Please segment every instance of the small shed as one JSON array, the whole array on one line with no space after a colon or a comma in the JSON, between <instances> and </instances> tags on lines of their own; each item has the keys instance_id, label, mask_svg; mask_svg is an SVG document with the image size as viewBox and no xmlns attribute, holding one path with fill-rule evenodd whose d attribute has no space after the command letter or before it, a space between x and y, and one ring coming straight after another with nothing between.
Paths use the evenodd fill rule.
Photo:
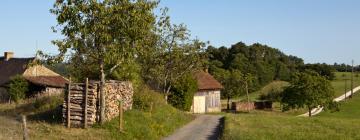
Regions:
<instances>
[{"instance_id":1,"label":"small shed","mask_svg":"<svg viewBox=\"0 0 360 140\"><path fill-rule=\"evenodd\" d=\"M207 72L203 71L199 71L194 74L197 81L198 86L198 90L193 99L193 104L191 110L194 113L202 113L217 112L221 112L221 98L220 100L221 94L221 90L223 87L214 77Z\"/></svg>"}]
</instances>

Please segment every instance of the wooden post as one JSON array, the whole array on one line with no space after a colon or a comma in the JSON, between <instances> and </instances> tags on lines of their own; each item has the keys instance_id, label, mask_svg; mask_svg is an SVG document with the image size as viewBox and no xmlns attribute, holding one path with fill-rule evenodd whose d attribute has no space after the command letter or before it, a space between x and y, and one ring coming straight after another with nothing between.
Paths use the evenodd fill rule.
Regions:
<instances>
[{"instance_id":1,"label":"wooden post","mask_svg":"<svg viewBox=\"0 0 360 140\"><path fill-rule=\"evenodd\" d=\"M26 116L24 115L22 115L23 130L23 140L29 140L27 128L26 120Z\"/></svg>"},{"instance_id":2,"label":"wooden post","mask_svg":"<svg viewBox=\"0 0 360 140\"><path fill-rule=\"evenodd\" d=\"M71 105L70 100L71 86L71 76L69 79L69 84L67 86L67 128L70 128L71 126L71 122L70 117L71 115L70 116L71 111L70 113Z\"/></svg>"},{"instance_id":3,"label":"wooden post","mask_svg":"<svg viewBox=\"0 0 360 140\"><path fill-rule=\"evenodd\" d=\"M119 109L118 107L119 111L119 128L120 132L123 132L123 105L122 101L119 101Z\"/></svg>"},{"instance_id":4,"label":"wooden post","mask_svg":"<svg viewBox=\"0 0 360 140\"><path fill-rule=\"evenodd\" d=\"M86 78L85 85L85 97L84 101L85 99L84 112L84 128L87 128L87 122L88 124L87 119L88 121L87 116L87 112L88 98L88 87L89 83L88 82L88 78Z\"/></svg>"}]
</instances>

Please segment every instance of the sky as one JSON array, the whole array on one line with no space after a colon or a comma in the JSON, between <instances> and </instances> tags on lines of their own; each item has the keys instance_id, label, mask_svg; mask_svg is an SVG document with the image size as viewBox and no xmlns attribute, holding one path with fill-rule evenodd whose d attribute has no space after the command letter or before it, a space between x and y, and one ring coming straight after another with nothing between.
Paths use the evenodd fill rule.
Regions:
<instances>
[{"instance_id":1,"label":"sky","mask_svg":"<svg viewBox=\"0 0 360 140\"><path fill-rule=\"evenodd\" d=\"M204 41L210 41L211 45L218 47L222 46L231 47L231 45L241 41L249 45L255 43L261 43L279 49L287 54L297 56L304 59L306 63L312 63L323 62L331 64L335 62L340 63L350 63L352 58L360 64L360 0L162 0L159 7L168 7L172 22L178 24L182 23L186 24L191 33L194 38L198 38ZM58 34L52 33L51 26L56 25L56 18L48 12L55 0L38 0L34 1L24 0L2 0L0 6L0 53L6 51L14 51L16 57L25 57L34 56L37 49L52 54L56 54L57 50L55 46L51 44L51 40L63 38Z\"/></svg>"}]
</instances>

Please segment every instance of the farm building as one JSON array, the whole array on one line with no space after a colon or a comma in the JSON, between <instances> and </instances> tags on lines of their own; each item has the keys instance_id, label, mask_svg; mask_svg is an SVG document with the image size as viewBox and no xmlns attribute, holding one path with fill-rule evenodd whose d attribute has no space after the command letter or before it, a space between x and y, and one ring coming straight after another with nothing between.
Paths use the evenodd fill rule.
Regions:
<instances>
[{"instance_id":1,"label":"farm building","mask_svg":"<svg viewBox=\"0 0 360 140\"><path fill-rule=\"evenodd\" d=\"M200 113L217 112L221 112L221 102L220 98L221 90L223 87L216 79L207 72L203 71L200 71L194 74L197 81L198 86L198 90L193 99L192 112L195 113Z\"/></svg>"},{"instance_id":2,"label":"farm building","mask_svg":"<svg viewBox=\"0 0 360 140\"><path fill-rule=\"evenodd\" d=\"M42 65L35 64L36 58L13 58L14 54L13 52L5 52L3 57L0 57L0 102L4 102L9 100L9 96L6 87L10 81L11 77L18 75L22 75L29 83L29 88L30 92L26 94L29 97L34 96L59 94L63 93L63 90L67 81L66 79Z\"/></svg>"}]
</instances>

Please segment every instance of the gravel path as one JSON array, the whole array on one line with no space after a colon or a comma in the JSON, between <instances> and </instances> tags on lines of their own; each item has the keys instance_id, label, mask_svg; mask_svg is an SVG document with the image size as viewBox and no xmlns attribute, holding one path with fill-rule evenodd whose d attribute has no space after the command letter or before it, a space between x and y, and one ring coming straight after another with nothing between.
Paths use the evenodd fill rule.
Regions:
<instances>
[{"instance_id":1,"label":"gravel path","mask_svg":"<svg viewBox=\"0 0 360 140\"><path fill-rule=\"evenodd\" d=\"M185 126L179 129L173 134L170 136L163 139L164 140L218 140L220 137L224 121L224 117L220 115L198 115L197 118Z\"/></svg>"},{"instance_id":2,"label":"gravel path","mask_svg":"<svg viewBox=\"0 0 360 140\"><path fill-rule=\"evenodd\" d=\"M347 98L351 95L351 91L348 91L347 93L340 96L334 99L335 102L339 102L345 99L346 98ZM320 106L311 110L312 116L316 115L322 112L323 111L323 107ZM357 87L353 89L353 93L355 93L360 90L360 86ZM309 115L308 111L307 113L300 115L298 116L304 117L308 117Z\"/></svg>"}]
</instances>

